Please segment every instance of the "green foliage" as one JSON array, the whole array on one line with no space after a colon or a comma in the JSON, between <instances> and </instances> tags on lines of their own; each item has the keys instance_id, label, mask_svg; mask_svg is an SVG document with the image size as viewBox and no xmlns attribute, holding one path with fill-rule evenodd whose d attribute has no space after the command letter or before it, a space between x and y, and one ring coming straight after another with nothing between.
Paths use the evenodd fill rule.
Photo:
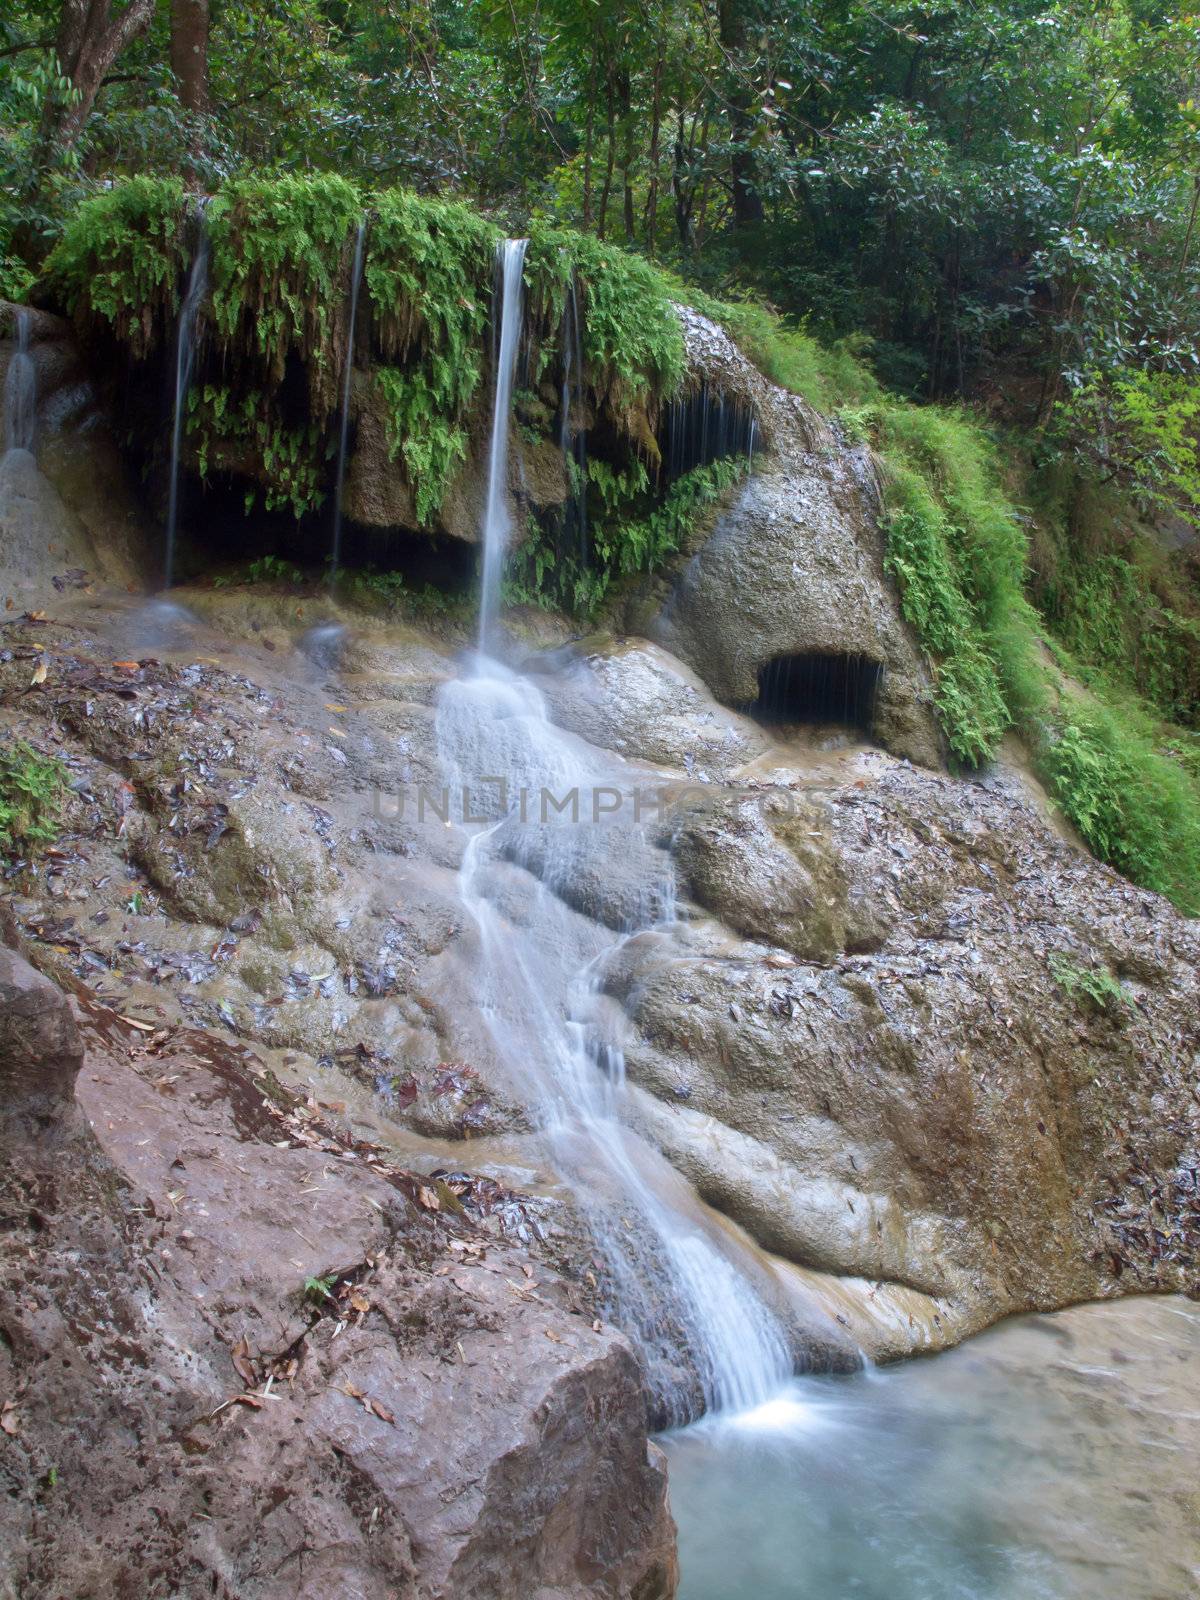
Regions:
<instances>
[{"instance_id":1,"label":"green foliage","mask_svg":"<svg viewBox=\"0 0 1200 1600\"><path fill-rule=\"evenodd\" d=\"M657 502L645 467L638 459L620 473L598 459L589 460L589 525L592 543L591 558L585 566L576 549L560 549L554 527L544 527L531 518L525 543L511 556L505 582L506 603L561 607L582 617L593 617L620 578L656 572L676 550L684 546L707 508L746 473L745 459L726 458L692 470L674 482Z\"/></svg>"},{"instance_id":2,"label":"green foliage","mask_svg":"<svg viewBox=\"0 0 1200 1600\"><path fill-rule=\"evenodd\" d=\"M12 855L53 841L57 834L57 821L66 784L66 770L56 758L43 756L26 742L17 741L0 749L0 854Z\"/></svg>"},{"instance_id":3,"label":"green foliage","mask_svg":"<svg viewBox=\"0 0 1200 1600\"><path fill-rule=\"evenodd\" d=\"M1071 999L1089 1009L1118 1016L1130 1006L1130 999L1120 982L1106 969L1101 967L1090 968L1080 967L1059 951L1049 955L1048 964L1053 977Z\"/></svg>"},{"instance_id":4,"label":"green foliage","mask_svg":"<svg viewBox=\"0 0 1200 1600\"><path fill-rule=\"evenodd\" d=\"M105 321L138 359L147 355L167 333L178 305L178 283L184 265L183 186L177 178L135 177L87 199L74 210L45 266L45 275L59 287L70 309Z\"/></svg>"},{"instance_id":5,"label":"green foliage","mask_svg":"<svg viewBox=\"0 0 1200 1600\"><path fill-rule=\"evenodd\" d=\"M447 411L432 387L426 366L407 371L390 367L377 368L374 377L387 405L387 431L390 456L402 458L407 479L414 489L416 521L419 526L427 526L441 506L456 469L466 459L468 436L465 428L446 419L457 414L453 409Z\"/></svg>"},{"instance_id":6,"label":"green foliage","mask_svg":"<svg viewBox=\"0 0 1200 1600\"><path fill-rule=\"evenodd\" d=\"M336 1281L336 1274L327 1276L309 1276L305 1278L303 1286L303 1299L319 1305L331 1297L331 1292Z\"/></svg>"},{"instance_id":7,"label":"green foliage","mask_svg":"<svg viewBox=\"0 0 1200 1600\"><path fill-rule=\"evenodd\" d=\"M874 408L875 431L883 460L887 507L887 565L899 580L903 613L916 630L934 668L936 701L950 747L961 760L976 765L990 757L1013 717L1006 693L1001 643L1022 626L1025 537L997 485L987 445L978 429L964 415L888 401Z\"/></svg>"},{"instance_id":8,"label":"green foliage","mask_svg":"<svg viewBox=\"0 0 1200 1600\"><path fill-rule=\"evenodd\" d=\"M221 574L213 579L213 588L225 588L240 584L281 583L298 587L305 579L301 569L291 562L275 554L268 554L252 560L236 573Z\"/></svg>"},{"instance_id":9,"label":"green foliage","mask_svg":"<svg viewBox=\"0 0 1200 1600\"><path fill-rule=\"evenodd\" d=\"M201 477L228 460L255 462L262 480L262 499L268 511L289 508L297 518L321 504L325 495L321 487L322 466L334 447L316 423L309 421L290 427L275 418L268 397L256 389L239 394L227 386L206 384L192 390L188 398L187 432L196 445ZM246 493L246 512L252 509L258 496L253 488Z\"/></svg>"},{"instance_id":10,"label":"green foliage","mask_svg":"<svg viewBox=\"0 0 1200 1600\"><path fill-rule=\"evenodd\" d=\"M680 322L671 305L672 287L663 274L639 257L583 233L535 227L531 232L526 272L541 304L549 307L556 318L561 312L567 284L573 272L582 300L583 358L590 386L598 400L609 402L618 415L675 391L684 379L685 353Z\"/></svg>"},{"instance_id":11,"label":"green foliage","mask_svg":"<svg viewBox=\"0 0 1200 1600\"><path fill-rule=\"evenodd\" d=\"M257 352L264 384L279 384L284 378L288 356L293 353L306 362L311 400L318 417L331 411L336 393L331 348L331 318L339 316L345 298L339 287L343 261L364 209L357 187L338 176L325 175L235 179L223 186L209 203L207 215L211 247L212 314L218 333L235 360L244 360L247 352Z\"/></svg>"}]
</instances>

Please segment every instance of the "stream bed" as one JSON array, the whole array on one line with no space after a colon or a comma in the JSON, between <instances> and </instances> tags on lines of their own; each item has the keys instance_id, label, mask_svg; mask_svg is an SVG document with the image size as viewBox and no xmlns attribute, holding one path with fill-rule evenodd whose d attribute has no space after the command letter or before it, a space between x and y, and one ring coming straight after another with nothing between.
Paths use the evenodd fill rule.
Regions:
<instances>
[{"instance_id":1,"label":"stream bed","mask_svg":"<svg viewBox=\"0 0 1200 1600\"><path fill-rule=\"evenodd\" d=\"M1175 1297L1149 1297L1013 1319L949 1352L848 1378L801 1377L764 1406L740 1417L714 1418L662 1438L669 1456L672 1506L679 1528L682 1600L1170 1600L1200 1594L1200 1305Z\"/></svg>"}]
</instances>

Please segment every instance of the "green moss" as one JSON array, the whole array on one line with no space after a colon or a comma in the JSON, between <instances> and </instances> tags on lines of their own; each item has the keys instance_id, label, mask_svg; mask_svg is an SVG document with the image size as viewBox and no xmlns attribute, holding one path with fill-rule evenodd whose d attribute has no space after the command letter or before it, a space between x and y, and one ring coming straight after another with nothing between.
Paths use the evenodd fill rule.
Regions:
<instances>
[{"instance_id":1,"label":"green moss","mask_svg":"<svg viewBox=\"0 0 1200 1600\"><path fill-rule=\"evenodd\" d=\"M456 468L466 459L468 438L465 428L447 420L447 411L432 388L430 374L423 366L409 371L387 367L377 369L373 376L387 405L387 431L391 458L402 458L407 479L414 491L416 517L419 526L428 526L442 504Z\"/></svg>"},{"instance_id":2,"label":"green moss","mask_svg":"<svg viewBox=\"0 0 1200 1600\"><path fill-rule=\"evenodd\" d=\"M66 771L59 759L43 756L23 740L0 747L0 855L13 855L50 842L57 836L57 821L66 784Z\"/></svg>"},{"instance_id":3,"label":"green moss","mask_svg":"<svg viewBox=\"0 0 1200 1600\"><path fill-rule=\"evenodd\" d=\"M745 458L728 458L694 469L675 481L657 503L648 473L638 460L620 474L601 461L588 461L591 557L584 566L576 549L561 550L555 536L556 529L531 522L525 543L510 559L505 591L509 602L561 607L584 618L594 616L619 578L658 571L670 556L684 546L707 508L747 472Z\"/></svg>"},{"instance_id":4,"label":"green moss","mask_svg":"<svg viewBox=\"0 0 1200 1600\"><path fill-rule=\"evenodd\" d=\"M314 176L235 179L225 184L209 203L207 215L211 247L212 316L227 352L237 362L256 355L263 383L276 385L283 380L290 354L306 363L311 403L318 419L330 413L337 391L335 365L332 358L331 318L341 318L345 299L341 284L345 256L363 212L363 198L354 185L332 174Z\"/></svg>"},{"instance_id":5,"label":"green moss","mask_svg":"<svg viewBox=\"0 0 1200 1600\"><path fill-rule=\"evenodd\" d=\"M106 323L137 360L147 355L166 336L178 306L180 276L184 266L185 232L181 223L185 194L180 179L135 177L84 200L74 212L45 266L46 278L58 289L70 311Z\"/></svg>"},{"instance_id":6,"label":"green moss","mask_svg":"<svg viewBox=\"0 0 1200 1600\"><path fill-rule=\"evenodd\" d=\"M685 373L685 350L680 322L672 306L672 285L664 275L644 259L590 236L566 230L533 230L527 257L527 277L535 289L535 305L548 306L556 318L561 314L570 277L573 272L582 301L583 357L589 385L597 401L609 403L618 414L676 392Z\"/></svg>"},{"instance_id":7,"label":"green moss","mask_svg":"<svg viewBox=\"0 0 1200 1600\"><path fill-rule=\"evenodd\" d=\"M213 469L234 462L253 463L260 487L246 491L246 511L251 511L260 498L267 510L290 509L297 519L323 503L322 469L335 447L318 424L308 421L292 427L281 421L268 396L259 390L239 392L227 386L206 384L192 390L188 399L187 433L197 448L200 475L206 478Z\"/></svg>"}]
</instances>

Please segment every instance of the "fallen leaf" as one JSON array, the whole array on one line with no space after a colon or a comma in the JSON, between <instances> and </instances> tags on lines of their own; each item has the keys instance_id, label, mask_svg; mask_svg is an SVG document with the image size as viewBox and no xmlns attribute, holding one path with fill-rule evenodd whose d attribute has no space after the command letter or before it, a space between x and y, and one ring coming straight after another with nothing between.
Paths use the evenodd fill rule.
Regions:
<instances>
[{"instance_id":1,"label":"fallen leaf","mask_svg":"<svg viewBox=\"0 0 1200 1600\"><path fill-rule=\"evenodd\" d=\"M234 1345L231 1350L231 1359L238 1374L248 1386L253 1386L257 1381L257 1373L254 1365L250 1357L250 1349L248 1341L243 1334Z\"/></svg>"},{"instance_id":2,"label":"fallen leaf","mask_svg":"<svg viewBox=\"0 0 1200 1600\"><path fill-rule=\"evenodd\" d=\"M369 1409L378 1417L382 1420L390 1424L394 1424L395 1419L393 1413L380 1402L372 1398L368 1402Z\"/></svg>"},{"instance_id":3,"label":"fallen leaf","mask_svg":"<svg viewBox=\"0 0 1200 1600\"><path fill-rule=\"evenodd\" d=\"M436 1193L424 1185L418 1187L418 1202L426 1209L433 1211L440 1211L440 1202Z\"/></svg>"},{"instance_id":4,"label":"fallen leaf","mask_svg":"<svg viewBox=\"0 0 1200 1600\"><path fill-rule=\"evenodd\" d=\"M119 1020L136 1029L143 1032L150 1033L154 1032L156 1025L142 1021L124 1014L119 1014Z\"/></svg>"},{"instance_id":5,"label":"fallen leaf","mask_svg":"<svg viewBox=\"0 0 1200 1600\"><path fill-rule=\"evenodd\" d=\"M45 682L48 674L48 668L46 663L43 659L35 668L30 683L30 687L39 685Z\"/></svg>"}]
</instances>

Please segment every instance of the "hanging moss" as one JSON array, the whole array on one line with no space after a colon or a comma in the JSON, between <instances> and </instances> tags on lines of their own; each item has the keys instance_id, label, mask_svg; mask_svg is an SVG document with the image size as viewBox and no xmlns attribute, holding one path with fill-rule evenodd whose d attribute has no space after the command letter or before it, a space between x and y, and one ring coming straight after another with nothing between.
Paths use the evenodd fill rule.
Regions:
<instances>
[{"instance_id":1,"label":"hanging moss","mask_svg":"<svg viewBox=\"0 0 1200 1600\"><path fill-rule=\"evenodd\" d=\"M82 321L101 320L136 359L144 359L169 332L179 305L179 284L185 258L184 191L180 179L135 177L84 201L76 210L45 265L46 280L59 290L68 309Z\"/></svg>"},{"instance_id":2,"label":"hanging moss","mask_svg":"<svg viewBox=\"0 0 1200 1600\"><path fill-rule=\"evenodd\" d=\"M196 447L200 474L206 478L214 467L247 463L261 486L261 499L267 510L290 509L297 520L323 503L322 471L331 449L314 423L289 427L278 422L268 397L260 391L237 392L227 386L205 384L193 389L188 402L187 434ZM252 509L260 496L250 489L246 496L246 511Z\"/></svg>"},{"instance_id":3,"label":"hanging moss","mask_svg":"<svg viewBox=\"0 0 1200 1600\"><path fill-rule=\"evenodd\" d=\"M391 458L402 458L406 476L414 491L416 517L421 527L427 527L442 504L456 468L466 459L468 436L465 429L447 421L446 412L431 387L425 368L406 371L391 367L377 369L374 376L387 405L387 431Z\"/></svg>"},{"instance_id":4,"label":"hanging moss","mask_svg":"<svg viewBox=\"0 0 1200 1600\"><path fill-rule=\"evenodd\" d=\"M235 362L247 353L256 354L266 383L282 382L290 354L304 362L313 410L322 419L334 408L338 389L331 334L333 318L341 318L345 297L341 283L345 258L363 212L363 198L354 185L335 175L230 180L209 203L208 222L212 253L212 315L224 347Z\"/></svg>"},{"instance_id":5,"label":"hanging moss","mask_svg":"<svg viewBox=\"0 0 1200 1600\"><path fill-rule=\"evenodd\" d=\"M200 323L201 350L190 420L202 464L259 479L270 505L289 504L299 515L319 502L348 360L346 312L356 229L367 218L363 290L358 313L358 344L370 351L373 377L384 404L389 447L412 489L418 525L431 527L475 432L480 434L499 228L471 208L396 189L369 194L333 174L232 179L207 203L211 293ZM639 517L658 449L653 426L658 401L678 388L685 369L683 338L667 280L648 263L582 234L535 229L526 259L521 426L535 443L554 429L565 301L574 282L582 315L584 403L591 414L608 418L614 442L611 483L592 482L614 527ZM181 185L134 180L86 203L69 225L57 255L61 285L86 316L102 316L140 361L175 323L179 281L191 254Z\"/></svg>"},{"instance_id":6,"label":"hanging moss","mask_svg":"<svg viewBox=\"0 0 1200 1600\"><path fill-rule=\"evenodd\" d=\"M640 461L621 473L594 459L588 463L589 526L591 533L591 557L585 565L577 549L561 549L557 528L531 520L525 543L510 558L506 590L509 601L559 607L585 618L594 616L620 578L656 572L692 535L704 511L747 472L746 458L728 457L700 466L676 480L657 503L649 475Z\"/></svg>"},{"instance_id":7,"label":"hanging moss","mask_svg":"<svg viewBox=\"0 0 1200 1600\"><path fill-rule=\"evenodd\" d=\"M588 235L565 230L533 229L525 268L534 312L558 322L562 315L567 287L573 273L582 299L583 356L588 385L598 403L608 403L618 415L628 415L674 393L684 380L686 356L681 325L672 303L672 285L646 260Z\"/></svg>"}]
</instances>

